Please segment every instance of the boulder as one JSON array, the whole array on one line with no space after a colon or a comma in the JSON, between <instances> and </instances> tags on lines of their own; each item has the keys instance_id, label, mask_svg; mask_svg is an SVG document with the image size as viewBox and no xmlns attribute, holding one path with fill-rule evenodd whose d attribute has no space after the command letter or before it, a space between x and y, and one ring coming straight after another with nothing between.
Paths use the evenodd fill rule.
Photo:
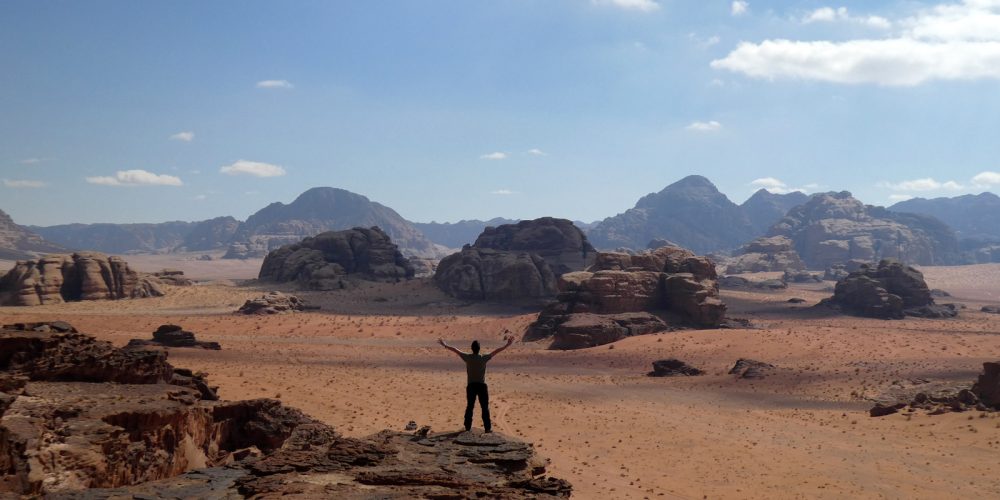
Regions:
<instances>
[{"instance_id":1,"label":"boulder","mask_svg":"<svg viewBox=\"0 0 1000 500\"><path fill-rule=\"evenodd\" d=\"M981 312L983 312L993 314L1000 314L1000 306L985 306L981 307Z\"/></svg>"},{"instance_id":2,"label":"boulder","mask_svg":"<svg viewBox=\"0 0 1000 500\"><path fill-rule=\"evenodd\" d=\"M783 275L783 279L785 282L800 283L815 283L822 282L823 278L817 274L811 273L807 271L785 271Z\"/></svg>"},{"instance_id":3,"label":"boulder","mask_svg":"<svg viewBox=\"0 0 1000 500\"><path fill-rule=\"evenodd\" d=\"M922 274L914 268L892 260L882 260L877 267L865 266L850 274L836 285L833 297L824 300L819 304L836 308L855 315L888 319L900 319L907 315L922 317L952 317L958 314L955 306L940 306L935 304Z\"/></svg>"},{"instance_id":4,"label":"boulder","mask_svg":"<svg viewBox=\"0 0 1000 500\"><path fill-rule=\"evenodd\" d=\"M995 409L1000 410L1000 361L994 362L987 362L983 364L983 373L979 375L978 379L972 388L972 391L978 398L984 404Z\"/></svg>"},{"instance_id":5,"label":"boulder","mask_svg":"<svg viewBox=\"0 0 1000 500\"><path fill-rule=\"evenodd\" d=\"M805 266L795 249L790 238L781 235L777 236L759 238L742 247L738 255L728 261L726 268L727 273L738 273L797 271L804 270Z\"/></svg>"},{"instance_id":6,"label":"boulder","mask_svg":"<svg viewBox=\"0 0 1000 500\"><path fill-rule=\"evenodd\" d=\"M306 288L316 290L332 290L345 288L352 278L372 281L393 282L414 278L414 268L393 243L387 234L377 227L367 228L358 228L342 231L331 231L308 237L297 243L283 246L266 255L259 274L260 281L279 282L294 282Z\"/></svg>"},{"instance_id":7,"label":"boulder","mask_svg":"<svg viewBox=\"0 0 1000 500\"><path fill-rule=\"evenodd\" d=\"M676 359L675 358L658 360L653 362L653 370L646 375L653 377L692 376L703 375L704 371L691 366L684 362Z\"/></svg>"},{"instance_id":8,"label":"boulder","mask_svg":"<svg viewBox=\"0 0 1000 500\"><path fill-rule=\"evenodd\" d=\"M555 318L547 327L552 333L553 342L549 349L566 350L587 348L608 344L631 336L648 334L668 330L667 324L657 317L649 313L643 312L631 312L633 313L609 314L574 313Z\"/></svg>"},{"instance_id":9,"label":"boulder","mask_svg":"<svg viewBox=\"0 0 1000 500\"><path fill-rule=\"evenodd\" d=\"M738 379L760 379L765 377L768 373L776 368L774 365L767 363L750 359L740 358L734 365L728 373L732 375L736 375Z\"/></svg>"},{"instance_id":10,"label":"boulder","mask_svg":"<svg viewBox=\"0 0 1000 500\"><path fill-rule=\"evenodd\" d=\"M133 339L126 345L126 349L133 349L151 347L169 347L198 348L212 350L220 350L221 346L216 342L206 342L196 340L194 333L184 330L181 326L169 324L159 326L155 332L154 330L152 340Z\"/></svg>"},{"instance_id":11,"label":"boulder","mask_svg":"<svg viewBox=\"0 0 1000 500\"><path fill-rule=\"evenodd\" d=\"M557 278L565 273L584 270L595 259L595 253L583 233L568 220L547 217L539 219L486 228L473 245L465 245L461 251L441 260L434 274L434 283L447 294L465 300L505 301L532 300L553 297L557 291Z\"/></svg>"},{"instance_id":12,"label":"boulder","mask_svg":"<svg viewBox=\"0 0 1000 500\"><path fill-rule=\"evenodd\" d=\"M275 291L272 291L258 298L247 300L237 311L237 313L259 315L268 315L290 313L303 310L307 308L303 300L296 296Z\"/></svg>"},{"instance_id":13,"label":"boulder","mask_svg":"<svg viewBox=\"0 0 1000 500\"><path fill-rule=\"evenodd\" d=\"M111 300L163 296L157 279L133 271L122 258L91 252L80 252L69 255L50 255L37 260L18 261L0 280L0 305L28 306L86 300Z\"/></svg>"}]
</instances>

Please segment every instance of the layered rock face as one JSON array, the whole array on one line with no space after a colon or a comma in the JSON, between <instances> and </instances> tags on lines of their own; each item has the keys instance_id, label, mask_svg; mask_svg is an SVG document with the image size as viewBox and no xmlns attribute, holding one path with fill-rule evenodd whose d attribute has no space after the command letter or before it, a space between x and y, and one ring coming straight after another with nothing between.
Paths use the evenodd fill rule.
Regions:
<instances>
[{"instance_id":1,"label":"layered rock face","mask_svg":"<svg viewBox=\"0 0 1000 500\"><path fill-rule=\"evenodd\" d=\"M268 254L263 263L259 275L259 280L277 282L296 282L307 288L317 290L330 290L346 288L346 279L353 278L376 281L392 282L413 278L414 269L385 232L378 227L366 228L356 228L344 231L331 231L307 238L298 243L284 246Z\"/></svg>"},{"instance_id":2,"label":"layered rock face","mask_svg":"<svg viewBox=\"0 0 1000 500\"><path fill-rule=\"evenodd\" d=\"M870 262L891 258L923 265L955 263L958 247L954 232L941 222L929 217L891 212L883 208L865 205L846 192L815 194L806 204L795 207L779 222L770 229L769 236L786 236L794 242L795 249L810 268L823 269L855 259Z\"/></svg>"},{"instance_id":3,"label":"layered rock face","mask_svg":"<svg viewBox=\"0 0 1000 500\"><path fill-rule=\"evenodd\" d=\"M923 317L953 317L958 313L953 305L936 305L922 274L914 268L892 260L881 260L877 266L863 266L837 283L833 297L824 300L820 304L840 309L851 314L869 317L889 319L901 319L907 315Z\"/></svg>"},{"instance_id":4,"label":"layered rock face","mask_svg":"<svg viewBox=\"0 0 1000 500\"><path fill-rule=\"evenodd\" d=\"M649 313L660 312L676 320L676 324L708 328L719 326L725 316L725 306L719 297L715 266L710 260L678 247L665 247L643 254L599 253L593 266L584 272L568 273L560 277L557 301L547 306L526 332L525 340L530 341L553 337L552 348L561 349L589 347L615 341L628 336L656 332L669 328L668 323Z\"/></svg>"},{"instance_id":5,"label":"layered rock face","mask_svg":"<svg viewBox=\"0 0 1000 500\"><path fill-rule=\"evenodd\" d=\"M67 301L92 300L109 300L163 296L162 291L156 279L151 279L132 270L124 260L119 257L95 253L82 252L69 255L51 255L37 260L19 261L0 281L0 305L28 306L61 303Z\"/></svg>"},{"instance_id":6,"label":"layered rock face","mask_svg":"<svg viewBox=\"0 0 1000 500\"><path fill-rule=\"evenodd\" d=\"M308 189L289 204L273 203L257 212L240 225L233 236L231 245L224 258L242 258L261 257L283 245L289 244L324 232L345 230L355 227L381 227L400 247L401 251L407 255L426 257L440 257L441 251L416 228L392 209L372 201L365 197L345 190L326 187Z\"/></svg>"},{"instance_id":7,"label":"layered rock face","mask_svg":"<svg viewBox=\"0 0 1000 500\"><path fill-rule=\"evenodd\" d=\"M0 259L22 259L31 258L38 254L64 252L65 248L46 240L41 236L15 223L8 214L0 210Z\"/></svg>"},{"instance_id":8,"label":"layered rock face","mask_svg":"<svg viewBox=\"0 0 1000 500\"><path fill-rule=\"evenodd\" d=\"M364 439L344 438L332 428L274 400L218 401L210 390L191 383L205 380L167 364L161 351L124 351L60 325L21 325L22 330L0 329L0 485L5 492L33 497L80 498L253 498L288 496L314 498L512 498L569 497L573 487L565 481L544 476L546 462L535 454L531 445L499 434L450 433L431 435L429 427L412 434L386 431Z\"/></svg>"},{"instance_id":9,"label":"layered rock face","mask_svg":"<svg viewBox=\"0 0 1000 500\"><path fill-rule=\"evenodd\" d=\"M584 234L569 221L564 219L542 218L486 229L477 239L474 245L464 247L461 252L448 256L439 263L434 276L435 284L449 295L466 300L491 300L506 301L552 297L557 293L556 278L565 273L584 269L595 259L596 253Z\"/></svg>"},{"instance_id":10,"label":"layered rock face","mask_svg":"<svg viewBox=\"0 0 1000 500\"><path fill-rule=\"evenodd\" d=\"M759 238L744 246L738 255L728 261L726 269L726 273L778 272L804 270L805 266L795 249L792 240L784 236L772 236Z\"/></svg>"},{"instance_id":11,"label":"layered rock face","mask_svg":"<svg viewBox=\"0 0 1000 500\"><path fill-rule=\"evenodd\" d=\"M272 291L258 298L247 300L237 311L237 313L251 315L267 315L292 313L306 309L305 302L297 296L274 291Z\"/></svg>"}]
</instances>

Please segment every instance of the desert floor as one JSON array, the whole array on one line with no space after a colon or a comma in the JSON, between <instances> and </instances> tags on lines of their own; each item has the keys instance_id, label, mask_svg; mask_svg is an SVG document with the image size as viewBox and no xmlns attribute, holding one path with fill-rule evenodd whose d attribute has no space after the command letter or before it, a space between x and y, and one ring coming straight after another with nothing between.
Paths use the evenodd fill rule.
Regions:
<instances>
[{"instance_id":1,"label":"desert floor","mask_svg":"<svg viewBox=\"0 0 1000 500\"><path fill-rule=\"evenodd\" d=\"M550 474L571 480L579 498L901 498L1000 497L1000 414L973 412L928 416L922 412L870 418L870 399L897 382L919 378L971 384L985 361L1000 360L1000 316L978 312L983 304L1000 304L1000 265L923 268L930 285L953 293L951 300L968 306L957 319L882 321L837 316L810 307L831 292L831 284L796 285L777 293L723 291L732 317L751 319L758 329L685 331L630 338L610 346L570 352L547 351L544 343L516 344L491 363L488 379L496 429L532 441L552 462ZM171 288L167 297L126 301L78 303L30 308L0 308L2 323L63 319L100 338L123 346L130 338L147 338L160 323L175 323L223 346L223 351L171 350L173 364L207 372L225 399L275 397L333 425L346 435L363 436L385 428L402 429L410 419L440 432L460 429L464 400L464 367L460 360L434 343L439 336L462 348L479 338L488 350L499 345L505 330L520 334L534 316L529 309L462 304L440 294L425 279L402 284L366 285L356 290L299 294L322 310L270 317L241 317L232 313L244 300L272 288L237 281L255 275L258 262L180 260L128 257L143 271L175 266L206 282L193 287ZM674 356L709 372L701 377L647 378L653 360ZM726 373L736 360L745 357L778 364L778 372L762 381L737 380ZM804 305L787 304L790 297L806 298Z\"/></svg>"}]
</instances>

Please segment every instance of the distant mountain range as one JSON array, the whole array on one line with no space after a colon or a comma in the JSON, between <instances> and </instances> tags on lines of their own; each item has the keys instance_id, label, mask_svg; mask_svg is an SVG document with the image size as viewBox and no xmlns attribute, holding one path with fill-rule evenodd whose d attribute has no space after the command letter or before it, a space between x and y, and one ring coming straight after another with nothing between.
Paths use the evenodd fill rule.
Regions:
<instances>
[{"instance_id":1,"label":"distant mountain range","mask_svg":"<svg viewBox=\"0 0 1000 500\"><path fill-rule=\"evenodd\" d=\"M653 239L667 239L700 254L735 248L762 234L791 208L806 201L809 197L801 193L773 194L761 189L742 205L736 205L704 176L692 175L675 182L657 193L652 193L641 198L632 209L599 222L589 230L588 237L593 245L600 249L612 249L620 247L643 250Z\"/></svg>"},{"instance_id":2,"label":"distant mountain range","mask_svg":"<svg viewBox=\"0 0 1000 500\"><path fill-rule=\"evenodd\" d=\"M792 237L806 261L815 266L830 260L823 252L838 255L843 244L851 248L845 255L893 255L894 247L905 248L900 255L921 263L956 263L955 229L961 238L1000 242L1000 198L990 193L929 200L915 199L896 204L890 209L867 206L845 193L827 193L810 196L797 192L777 195L762 189L738 206L705 177L692 175L639 199L633 209L594 223L576 222L596 248L608 250L617 248L644 249L652 240L667 240L701 253L730 251L764 234L784 234ZM438 258L476 240L486 227L518 222L512 219L464 220L454 223L417 223L406 220L393 209L355 193L331 187L310 188L289 204L276 201L241 222L230 216L195 222L169 222L157 224L72 224L43 227L21 227L0 211L0 258L21 258L37 253L71 250L93 250L116 254L227 249L229 258L260 257L278 246L326 231L375 226L382 228L407 256ZM812 203L821 196L819 205L792 214L792 210ZM992 253L982 254L971 261L990 261ZM821 236L827 243L822 247L816 246ZM815 241L803 242L807 235Z\"/></svg>"}]
</instances>

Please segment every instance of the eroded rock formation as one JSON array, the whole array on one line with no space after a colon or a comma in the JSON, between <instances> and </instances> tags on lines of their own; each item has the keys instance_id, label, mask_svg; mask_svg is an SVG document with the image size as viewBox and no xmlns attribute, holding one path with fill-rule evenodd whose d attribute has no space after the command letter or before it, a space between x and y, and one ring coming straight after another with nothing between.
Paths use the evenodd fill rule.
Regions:
<instances>
[{"instance_id":1,"label":"eroded rock formation","mask_svg":"<svg viewBox=\"0 0 1000 500\"><path fill-rule=\"evenodd\" d=\"M392 282L414 278L414 269L385 232L377 227L367 228L358 227L349 230L324 232L313 237L308 237L297 243L283 246L267 254L259 274L259 280L275 282L295 282L306 288L316 290L333 290L347 287L350 279Z\"/></svg>"},{"instance_id":2,"label":"eroded rock formation","mask_svg":"<svg viewBox=\"0 0 1000 500\"><path fill-rule=\"evenodd\" d=\"M931 317L953 317L958 314L954 304L936 305L922 274L914 268L893 260L881 260L877 266L863 266L837 283L833 297L823 300L820 305L832 307L854 315L887 319L901 319L906 316Z\"/></svg>"},{"instance_id":3,"label":"eroded rock formation","mask_svg":"<svg viewBox=\"0 0 1000 500\"><path fill-rule=\"evenodd\" d=\"M257 315L266 315L290 313L305 310L307 307L302 299L294 295L286 294L276 291L272 291L258 298L248 300L238 309L237 313Z\"/></svg>"},{"instance_id":4,"label":"eroded rock formation","mask_svg":"<svg viewBox=\"0 0 1000 500\"><path fill-rule=\"evenodd\" d=\"M726 272L736 274L743 273L796 271L805 269L805 265L794 248L792 240L784 236L761 237L742 247L739 254L727 262Z\"/></svg>"},{"instance_id":5,"label":"eroded rock formation","mask_svg":"<svg viewBox=\"0 0 1000 500\"><path fill-rule=\"evenodd\" d=\"M65 325L22 324L19 329L0 329L0 487L19 495L82 498L229 498L293 496L315 498L515 498L568 497L572 487L565 481L544 476L546 462L535 454L532 445L499 434L457 433L431 434L429 427L412 434L386 431L364 439L344 438L332 428L274 400L222 401L187 382L204 380L167 364L163 351L123 351L79 333L53 331L67 329Z\"/></svg>"},{"instance_id":6,"label":"eroded rock formation","mask_svg":"<svg viewBox=\"0 0 1000 500\"><path fill-rule=\"evenodd\" d=\"M568 220L547 217L496 227L487 227L472 246L467 245L459 252L445 258L439 263L434 276L435 283L447 294L465 300L494 300L498 301L527 300L551 297L557 293L556 279L562 274L584 269L594 260L595 252L583 233Z\"/></svg>"},{"instance_id":7,"label":"eroded rock formation","mask_svg":"<svg viewBox=\"0 0 1000 500\"><path fill-rule=\"evenodd\" d=\"M198 348L212 350L218 350L222 348L218 342L198 341L193 332L183 330L179 325L166 324L159 327L153 332L151 340L143 339L133 339L126 345L126 349L131 349L151 347L167 347Z\"/></svg>"},{"instance_id":8,"label":"eroded rock formation","mask_svg":"<svg viewBox=\"0 0 1000 500\"><path fill-rule=\"evenodd\" d=\"M689 376L704 375L704 371L691 366L680 360L671 358L659 360L653 362L653 370L646 375L654 377Z\"/></svg>"},{"instance_id":9,"label":"eroded rock formation","mask_svg":"<svg viewBox=\"0 0 1000 500\"><path fill-rule=\"evenodd\" d=\"M552 349L589 347L615 341L628 336L665 330L670 326L718 327L724 319L725 306L719 297L715 266L710 260L678 247L664 247L654 251L636 255L617 253L599 253L593 266L584 272L568 273L560 277L557 301L547 305L525 333L525 340L530 341L553 337ZM669 319L665 323L651 311Z\"/></svg>"},{"instance_id":10,"label":"eroded rock formation","mask_svg":"<svg viewBox=\"0 0 1000 500\"><path fill-rule=\"evenodd\" d=\"M162 292L156 280L132 270L123 258L97 253L82 252L69 255L50 255L37 260L18 261L13 269L0 279L0 305L30 306L84 300L108 300L162 296Z\"/></svg>"}]
</instances>

